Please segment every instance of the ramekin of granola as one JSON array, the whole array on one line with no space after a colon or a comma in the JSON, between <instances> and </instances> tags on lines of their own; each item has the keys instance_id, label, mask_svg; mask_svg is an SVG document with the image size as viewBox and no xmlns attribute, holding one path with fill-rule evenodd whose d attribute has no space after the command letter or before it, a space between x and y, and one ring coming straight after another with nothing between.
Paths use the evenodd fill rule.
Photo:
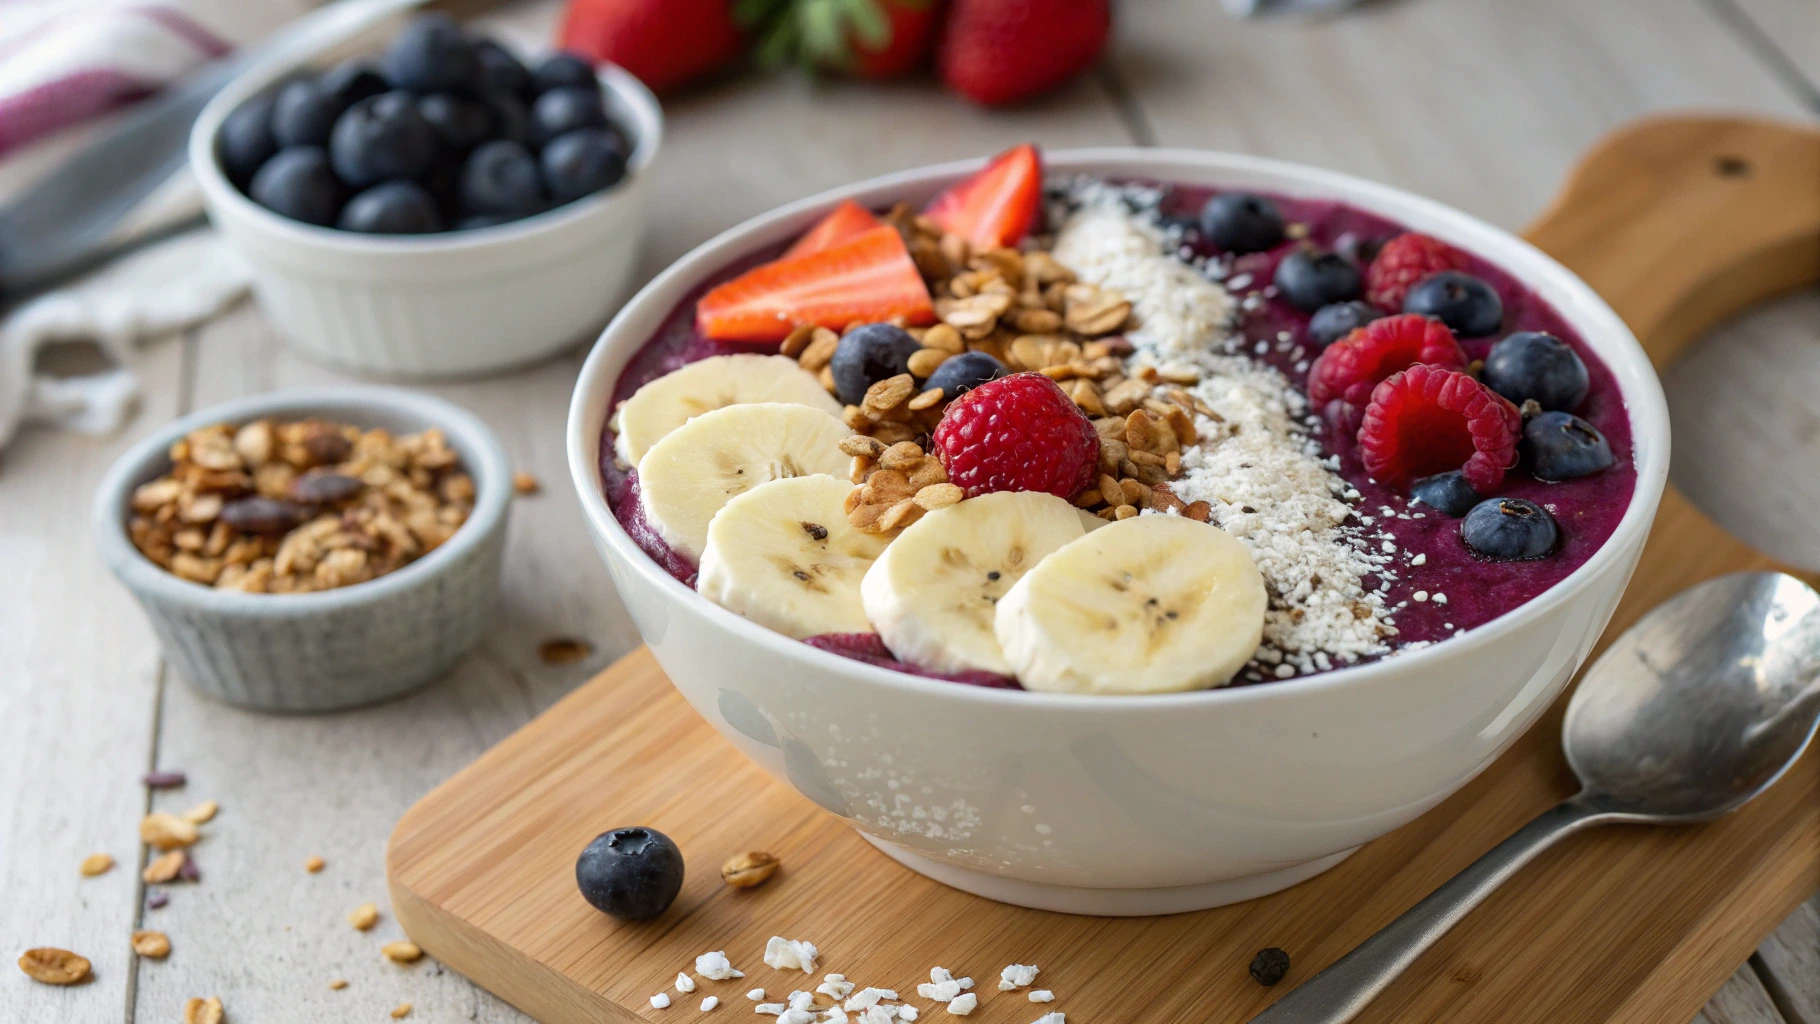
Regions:
<instances>
[{"instance_id":1,"label":"ramekin of granola","mask_svg":"<svg viewBox=\"0 0 1820 1024\"><path fill-rule=\"evenodd\" d=\"M443 675L489 626L497 601L512 481L500 442L483 422L451 403L407 391L374 388L283 391L215 406L169 424L141 441L112 467L95 498L94 527L103 559L143 606L170 662L192 685L217 699L266 711L323 711L379 701L415 688Z\"/></svg>"}]
</instances>

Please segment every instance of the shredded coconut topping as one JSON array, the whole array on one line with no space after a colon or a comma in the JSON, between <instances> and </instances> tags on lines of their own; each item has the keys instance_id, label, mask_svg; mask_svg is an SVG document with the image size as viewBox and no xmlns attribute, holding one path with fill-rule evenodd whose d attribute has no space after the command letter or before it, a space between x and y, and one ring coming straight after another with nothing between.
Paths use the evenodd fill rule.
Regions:
<instances>
[{"instance_id":1,"label":"shredded coconut topping","mask_svg":"<svg viewBox=\"0 0 1820 1024\"><path fill-rule=\"evenodd\" d=\"M763 959L768 966L781 970L799 969L807 973L814 973L818 952L814 944L806 941L790 940L774 935L768 941Z\"/></svg>"},{"instance_id":2,"label":"shredded coconut topping","mask_svg":"<svg viewBox=\"0 0 1820 1024\"><path fill-rule=\"evenodd\" d=\"M724 951L716 951L699 955L695 961L695 972L704 978L718 981L744 977L744 973L734 969Z\"/></svg>"},{"instance_id":3,"label":"shredded coconut topping","mask_svg":"<svg viewBox=\"0 0 1820 1024\"><path fill-rule=\"evenodd\" d=\"M1041 969L1034 965L1010 964L1002 970L998 988L1002 991L1011 991L1030 986Z\"/></svg>"}]
</instances>

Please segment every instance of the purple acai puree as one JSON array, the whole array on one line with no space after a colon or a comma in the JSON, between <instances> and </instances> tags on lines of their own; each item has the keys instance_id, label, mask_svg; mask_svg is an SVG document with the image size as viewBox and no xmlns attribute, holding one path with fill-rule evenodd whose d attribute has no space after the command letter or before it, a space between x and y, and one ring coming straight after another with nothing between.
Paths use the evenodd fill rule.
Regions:
<instances>
[{"instance_id":1,"label":"purple acai puree","mask_svg":"<svg viewBox=\"0 0 1820 1024\"><path fill-rule=\"evenodd\" d=\"M1615 530L1630 502L1636 479L1631 428L1616 379L1549 303L1497 267L1471 253L1468 271L1493 285L1503 302L1504 323L1492 336L1459 341L1470 360L1482 360L1496 340L1516 331L1545 331L1570 343L1583 359L1591 376L1588 396L1575 412L1606 436L1615 459L1614 466L1592 477L1555 483L1540 482L1519 467L1508 474L1495 497L1524 497L1548 509L1560 525L1561 542L1551 555L1535 561L1493 561L1475 556L1459 538L1459 521L1407 500L1406 495L1371 480L1360 465L1352 438L1345 431L1323 426L1316 437L1341 460L1340 474L1362 494L1354 514L1395 537L1397 577L1384 594L1397 632L1395 646L1443 640L1512 610L1561 581L1589 559ZM1273 196L1288 223L1307 226L1305 238L1234 260L1225 281L1237 300L1269 285L1279 259L1299 245L1366 253L1404 229L1391 221L1338 202ZM709 355L776 352L777 345L722 343L699 336L694 327L695 301L710 288L778 254L779 245L729 267L681 301L654 337L629 361L614 390L615 406L649 381ZM1247 341L1243 353L1281 371L1301 390L1319 347L1305 340L1309 316L1281 300L1261 296L1237 325ZM637 498L636 473L615 463L611 428L603 430L600 455L605 495L622 527L664 570L693 588L697 566L668 547L645 522ZM1017 688L1015 680L988 673L940 674L895 660L875 634L833 634L808 639L810 645L864 662L927 677L976 685ZM1164 214L1191 219L1214 190L1178 187L1164 201ZM1423 565L1409 565L1420 554Z\"/></svg>"}]
</instances>

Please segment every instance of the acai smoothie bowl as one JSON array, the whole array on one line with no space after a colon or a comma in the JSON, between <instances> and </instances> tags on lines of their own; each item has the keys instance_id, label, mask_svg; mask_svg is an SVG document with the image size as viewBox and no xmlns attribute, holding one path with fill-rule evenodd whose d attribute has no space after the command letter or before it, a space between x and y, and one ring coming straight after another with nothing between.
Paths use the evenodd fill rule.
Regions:
<instances>
[{"instance_id":1,"label":"acai smoothie bowl","mask_svg":"<svg viewBox=\"0 0 1820 1024\"><path fill-rule=\"evenodd\" d=\"M1571 272L1508 233L1424 199L1331 172L1230 154L1126 148L1043 153L1022 145L991 159L897 173L787 205L708 241L649 284L607 328L583 369L569 415L569 462L593 536L645 640L683 696L739 749L907 866L955 887L1021 905L1088 914L1166 914L1248 899L1306 879L1435 805L1490 763L1552 703L1590 651L1637 563L1667 475L1667 414L1655 372L1621 320Z\"/></svg>"}]
</instances>

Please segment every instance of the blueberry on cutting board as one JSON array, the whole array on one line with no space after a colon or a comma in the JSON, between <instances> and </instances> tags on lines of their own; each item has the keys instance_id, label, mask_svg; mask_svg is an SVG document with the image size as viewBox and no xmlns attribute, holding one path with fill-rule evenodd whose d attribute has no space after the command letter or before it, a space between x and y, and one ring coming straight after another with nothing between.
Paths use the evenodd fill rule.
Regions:
<instances>
[{"instance_id":1,"label":"blueberry on cutting board","mask_svg":"<svg viewBox=\"0 0 1820 1024\"><path fill-rule=\"evenodd\" d=\"M682 887L685 869L683 857L675 843L662 833L647 827L621 827L599 835L582 851L576 863L576 881L584 898L597 909L621 920L646 920L662 914L673 902Z\"/></svg>"}]
</instances>

